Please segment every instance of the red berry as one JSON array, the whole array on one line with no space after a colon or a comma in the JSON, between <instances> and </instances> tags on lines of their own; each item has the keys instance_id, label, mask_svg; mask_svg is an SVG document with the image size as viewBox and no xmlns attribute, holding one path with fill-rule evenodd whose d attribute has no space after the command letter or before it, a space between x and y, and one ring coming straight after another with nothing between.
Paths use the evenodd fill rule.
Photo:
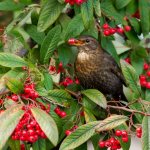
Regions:
<instances>
[{"instance_id":1,"label":"red berry","mask_svg":"<svg viewBox=\"0 0 150 150\"><path fill-rule=\"evenodd\" d=\"M150 71L147 71L147 76L149 76L150 78Z\"/></svg>"},{"instance_id":2,"label":"red berry","mask_svg":"<svg viewBox=\"0 0 150 150\"><path fill-rule=\"evenodd\" d=\"M60 115L61 111L59 107L56 107L54 110L54 112L58 115Z\"/></svg>"},{"instance_id":3,"label":"red berry","mask_svg":"<svg viewBox=\"0 0 150 150\"><path fill-rule=\"evenodd\" d=\"M43 138L47 138L47 137L43 131L42 130L40 136Z\"/></svg>"},{"instance_id":4,"label":"red berry","mask_svg":"<svg viewBox=\"0 0 150 150\"><path fill-rule=\"evenodd\" d=\"M142 133L142 129L143 128L140 127L136 128L136 133Z\"/></svg>"},{"instance_id":5,"label":"red berry","mask_svg":"<svg viewBox=\"0 0 150 150\"><path fill-rule=\"evenodd\" d=\"M37 129L39 130L36 130L36 134L39 135L41 134L41 130Z\"/></svg>"},{"instance_id":6,"label":"red berry","mask_svg":"<svg viewBox=\"0 0 150 150\"><path fill-rule=\"evenodd\" d=\"M118 146L116 145L112 145L110 150L117 150L118 148Z\"/></svg>"},{"instance_id":7,"label":"red berry","mask_svg":"<svg viewBox=\"0 0 150 150\"><path fill-rule=\"evenodd\" d=\"M142 87L146 87L147 83L146 81L141 81L140 79L140 84Z\"/></svg>"},{"instance_id":8,"label":"red berry","mask_svg":"<svg viewBox=\"0 0 150 150\"><path fill-rule=\"evenodd\" d=\"M139 139L140 138L142 137L142 133L136 133L136 135Z\"/></svg>"},{"instance_id":9,"label":"red berry","mask_svg":"<svg viewBox=\"0 0 150 150\"><path fill-rule=\"evenodd\" d=\"M34 130L32 129L30 129L27 131L29 136L32 136L36 134Z\"/></svg>"},{"instance_id":10,"label":"red berry","mask_svg":"<svg viewBox=\"0 0 150 150\"><path fill-rule=\"evenodd\" d=\"M12 96L11 94L11 99L16 102L18 101L18 95L14 94Z\"/></svg>"},{"instance_id":11,"label":"red berry","mask_svg":"<svg viewBox=\"0 0 150 150\"><path fill-rule=\"evenodd\" d=\"M21 134L25 137L29 135L28 134L26 130L23 130Z\"/></svg>"},{"instance_id":12,"label":"red berry","mask_svg":"<svg viewBox=\"0 0 150 150\"><path fill-rule=\"evenodd\" d=\"M70 130L66 130L65 132L66 136L69 136L72 132Z\"/></svg>"},{"instance_id":13,"label":"red berry","mask_svg":"<svg viewBox=\"0 0 150 150\"><path fill-rule=\"evenodd\" d=\"M109 36L111 34L110 31L111 30L105 29L103 32L103 33L105 36Z\"/></svg>"},{"instance_id":14,"label":"red berry","mask_svg":"<svg viewBox=\"0 0 150 150\"><path fill-rule=\"evenodd\" d=\"M150 82L147 82L146 84L146 88L149 89L150 89Z\"/></svg>"},{"instance_id":15,"label":"red berry","mask_svg":"<svg viewBox=\"0 0 150 150\"><path fill-rule=\"evenodd\" d=\"M73 45L71 44L75 44L76 40L77 39L71 38L68 40L68 44Z\"/></svg>"},{"instance_id":16,"label":"red berry","mask_svg":"<svg viewBox=\"0 0 150 150\"><path fill-rule=\"evenodd\" d=\"M129 136L128 135L127 131L123 130L122 132L122 136L125 137Z\"/></svg>"},{"instance_id":17,"label":"red berry","mask_svg":"<svg viewBox=\"0 0 150 150\"><path fill-rule=\"evenodd\" d=\"M143 65L144 70L148 70L149 66L147 63L144 63L144 67Z\"/></svg>"},{"instance_id":18,"label":"red berry","mask_svg":"<svg viewBox=\"0 0 150 150\"><path fill-rule=\"evenodd\" d=\"M27 87L25 87L24 90L25 93L28 94L29 94L32 89Z\"/></svg>"},{"instance_id":19,"label":"red berry","mask_svg":"<svg viewBox=\"0 0 150 150\"><path fill-rule=\"evenodd\" d=\"M113 35L116 31L116 29L112 28L110 30L111 35L112 33Z\"/></svg>"},{"instance_id":20,"label":"red berry","mask_svg":"<svg viewBox=\"0 0 150 150\"><path fill-rule=\"evenodd\" d=\"M21 144L20 147L21 150L25 150L25 145L23 144Z\"/></svg>"},{"instance_id":21,"label":"red berry","mask_svg":"<svg viewBox=\"0 0 150 150\"><path fill-rule=\"evenodd\" d=\"M120 130L116 130L115 133L116 136L121 136L122 135L122 131Z\"/></svg>"},{"instance_id":22,"label":"red berry","mask_svg":"<svg viewBox=\"0 0 150 150\"><path fill-rule=\"evenodd\" d=\"M26 141L26 137L24 136L20 136L20 140L22 141Z\"/></svg>"},{"instance_id":23,"label":"red berry","mask_svg":"<svg viewBox=\"0 0 150 150\"><path fill-rule=\"evenodd\" d=\"M128 137L122 137L122 141L124 142L128 142Z\"/></svg>"},{"instance_id":24,"label":"red berry","mask_svg":"<svg viewBox=\"0 0 150 150\"><path fill-rule=\"evenodd\" d=\"M106 141L105 143L105 147L110 147L111 145L110 141Z\"/></svg>"},{"instance_id":25,"label":"red berry","mask_svg":"<svg viewBox=\"0 0 150 150\"><path fill-rule=\"evenodd\" d=\"M121 34L125 33L123 32L125 31L121 28L117 28L117 32Z\"/></svg>"},{"instance_id":26,"label":"red berry","mask_svg":"<svg viewBox=\"0 0 150 150\"><path fill-rule=\"evenodd\" d=\"M51 72L55 72L56 70L55 66L49 66L49 71Z\"/></svg>"},{"instance_id":27,"label":"red berry","mask_svg":"<svg viewBox=\"0 0 150 150\"><path fill-rule=\"evenodd\" d=\"M108 29L109 27L110 26L106 23L105 24L104 23L102 27L104 28L102 29Z\"/></svg>"},{"instance_id":28,"label":"red berry","mask_svg":"<svg viewBox=\"0 0 150 150\"><path fill-rule=\"evenodd\" d=\"M63 111L58 115L62 118L66 117L67 113L66 115L66 112Z\"/></svg>"},{"instance_id":29,"label":"red berry","mask_svg":"<svg viewBox=\"0 0 150 150\"><path fill-rule=\"evenodd\" d=\"M131 62L130 58L125 58L125 61L130 64Z\"/></svg>"},{"instance_id":30,"label":"red berry","mask_svg":"<svg viewBox=\"0 0 150 150\"><path fill-rule=\"evenodd\" d=\"M33 119L30 123L31 126L34 127L36 127L34 126L38 123L34 120Z\"/></svg>"},{"instance_id":31,"label":"red berry","mask_svg":"<svg viewBox=\"0 0 150 150\"><path fill-rule=\"evenodd\" d=\"M27 127L28 130L33 129L32 125L28 124Z\"/></svg>"},{"instance_id":32,"label":"red berry","mask_svg":"<svg viewBox=\"0 0 150 150\"><path fill-rule=\"evenodd\" d=\"M98 145L99 145L100 148L104 148L105 146L105 141L99 141Z\"/></svg>"},{"instance_id":33,"label":"red berry","mask_svg":"<svg viewBox=\"0 0 150 150\"><path fill-rule=\"evenodd\" d=\"M39 140L38 139L38 135L34 135L35 141Z\"/></svg>"},{"instance_id":34,"label":"red berry","mask_svg":"<svg viewBox=\"0 0 150 150\"><path fill-rule=\"evenodd\" d=\"M77 78L75 81L76 84L80 84L79 80Z\"/></svg>"},{"instance_id":35,"label":"red berry","mask_svg":"<svg viewBox=\"0 0 150 150\"><path fill-rule=\"evenodd\" d=\"M128 32L131 30L131 27L127 25L125 26L124 27L125 31Z\"/></svg>"},{"instance_id":36,"label":"red berry","mask_svg":"<svg viewBox=\"0 0 150 150\"><path fill-rule=\"evenodd\" d=\"M0 105L4 104L3 103L3 99L0 99Z\"/></svg>"},{"instance_id":37,"label":"red berry","mask_svg":"<svg viewBox=\"0 0 150 150\"><path fill-rule=\"evenodd\" d=\"M144 75L140 75L140 81L146 81L146 76Z\"/></svg>"},{"instance_id":38,"label":"red berry","mask_svg":"<svg viewBox=\"0 0 150 150\"><path fill-rule=\"evenodd\" d=\"M115 143L116 139L112 137L109 139L109 141L111 144L112 145Z\"/></svg>"},{"instance_id":39,"label":"red berry","mask_svg":"<svg viewBox=\"0 0 150 150\"><path fill-rule=\"evenodd\" d=\"M29 140L28 138L29 142L34 143L36 140L34 136L29 136Z\"/></svg>"}]
</instances>

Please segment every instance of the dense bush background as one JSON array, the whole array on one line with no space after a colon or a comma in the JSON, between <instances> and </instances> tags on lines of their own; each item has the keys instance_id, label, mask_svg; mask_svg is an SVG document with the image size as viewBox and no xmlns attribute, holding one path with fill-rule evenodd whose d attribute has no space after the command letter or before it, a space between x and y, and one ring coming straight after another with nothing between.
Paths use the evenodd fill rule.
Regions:
<instances>
[{"instance_id":1,"label":"dense bush background","mask_svg":"<svg viewBox=\"0 0 150 150\"><path fill-rule=\"evenodd\" d=\"M143 150L150 150L149 128L150 124L149 118L150 92L150 81L149 77L150 59L149 55L150 47L150 2L147 0L89 0L78 3L75 1L72 6L62 0L43 0L39 1L29 0L5 0L0 2L0 52L0 100L1 110L0 119L1 123L0 128L0 148L5 150L9 149L14 150L24 149L43 150L57 149L64 150L74 149L79 150L87 149L88 145L86 141L91 140L95 150L99 149L98 142L102 140L106 140L114 136L114 130L118 129L123 130L127 130L128 134L134 134L137 127L142 127L142 139ZM124 92L129 102L121 101L119 103L107 102L103 94L95 89L82 89L74 73L74 63L77 53L75 48L69 46L67 41L71 38L80 36L81 35L90 35L96 38L107 52L111 54L121 68L125 77L128 86L124 88ZM12 137L20 120L25 113L29 113L31 118L35 120L45 134L47 138L40 137L34 141L14 140ZM30 85L34 83L35 87L31 88L35 95L26 97L25 85ZM121 138L114 137L120 141L121 146L124 150L128 150L130 146L130 135L128 142L122 142ZM111 29L115 29L115 34L107 35L103 25L107 23ZM71 135L66 137L65 132L72 129L77 126L79 127L72 132ZM58 106L64 115L56 113ZM125 26L132 27L129 32L125 31ZM30 123L26 122L22 123L26 131L26 124ZM77 93L80 91L82 94L80 98ZM117 112L110 108L116 108ZM119 32L120 27L123 31Z\"/></svg>"}]
</instances>

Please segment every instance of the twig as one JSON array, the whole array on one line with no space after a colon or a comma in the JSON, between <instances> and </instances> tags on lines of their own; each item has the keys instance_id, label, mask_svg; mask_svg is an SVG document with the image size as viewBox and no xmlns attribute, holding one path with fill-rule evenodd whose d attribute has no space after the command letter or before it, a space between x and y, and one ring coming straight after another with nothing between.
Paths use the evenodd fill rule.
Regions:
<instances>
[{"instance_id":1,"label":"twig","mask_svg":"<svg viewBox=\"0 0 150 150\"><path fill-rule=\"evenodd\" d=\"M150 114L145 113L141 111L130 109L123 107L117 106L107 105L107 107L117 109L122 110L133 113L138 113L145 116L150 116Z\"/></svg>"}]
</instances>

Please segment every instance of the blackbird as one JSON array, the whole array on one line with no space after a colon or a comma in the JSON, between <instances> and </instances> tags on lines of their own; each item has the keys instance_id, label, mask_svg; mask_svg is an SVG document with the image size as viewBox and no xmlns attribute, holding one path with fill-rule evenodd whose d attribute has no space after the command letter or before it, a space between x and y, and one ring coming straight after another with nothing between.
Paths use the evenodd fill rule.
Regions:
<instances>
[{"instance_id":1,"label":"blackbird","mask_svg":"<svg viewBox=\"0 0 150 150\"><path fill-rule=\"evenodd\" d=\"M86 36L81 36L77 39L71 39L69 40L69 44L77 47L78 51L77 57L75 63L75 73L81 84L84 88L89 89L97 89L103 93L105 95L112 98L120 98L120 96L124 97L123 94L123 83L125 86L125 81L123 76L121 70L111 55L110 55L105 51L103 50L98 41L94 38L90 36L84 35Z\"/></svg>"}]
</instances>

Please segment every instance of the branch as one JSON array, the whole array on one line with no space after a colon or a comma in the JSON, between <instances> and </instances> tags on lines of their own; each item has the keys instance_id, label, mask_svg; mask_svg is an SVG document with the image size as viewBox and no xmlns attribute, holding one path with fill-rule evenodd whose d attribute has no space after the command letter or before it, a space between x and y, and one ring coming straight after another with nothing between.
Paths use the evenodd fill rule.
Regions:
<instances>
[{"instance_id":1,"label":"branch","mask_svg":"<svg viewBox=\"0 0 150 150\"><path fill-rule=\"evenodd\" d=\"M150 116L150 114L145 113L141 111L130 109L123 107L117 106L107 105L107 107L117 109L122 110L133 113L138 113L145 116Z\"/></svg>"}]
</instances>

